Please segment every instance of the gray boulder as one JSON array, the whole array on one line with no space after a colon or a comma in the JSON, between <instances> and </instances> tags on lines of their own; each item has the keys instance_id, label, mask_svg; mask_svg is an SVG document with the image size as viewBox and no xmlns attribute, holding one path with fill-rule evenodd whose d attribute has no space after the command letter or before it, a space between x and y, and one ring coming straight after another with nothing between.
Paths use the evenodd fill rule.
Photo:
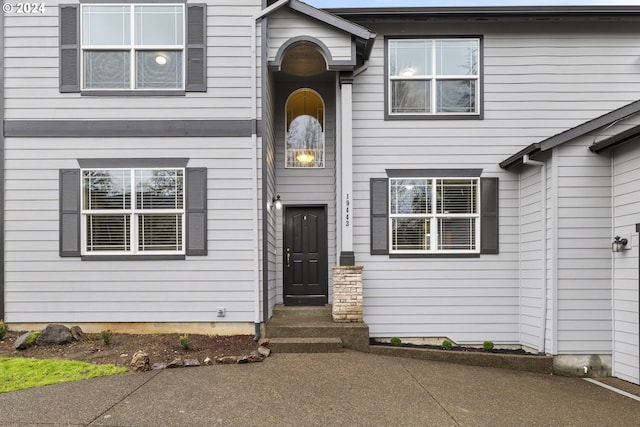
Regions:
<instances>
[{"instance_id":1,"label":"gray boulder","mask_svg":"<svg viewBox=\"0 0 640 427\"><path fill-rule=\"evenodd\" d=\"M46 327L38 337L36 340L36 345L57 345L69 343L73 341L73 337L70 329L63 325L55 324L51 324Z\"/></svg>"},{"instance_id":2,"label":"gray boulder","mask_svg":"<svg viewBox=\"0 0 640 427\"><path fill-rule=\"evenodd\" d=\"M34 343L30 338L37 332L27 332L18 337L14 343L14 348L19 350L23 350L35 344Z\"/></svg>"},{"instance_id":3,"label":"gray boulder","mask_svg":"<svg viewBox=\"0 0 640 427\"><path fill-rule=\"evenodd\" d=\"M79 341L84 341L87 339L86 336L82 330L79 326L71 326L70 331L74 340Z\"/></svg>"}]
</instances>

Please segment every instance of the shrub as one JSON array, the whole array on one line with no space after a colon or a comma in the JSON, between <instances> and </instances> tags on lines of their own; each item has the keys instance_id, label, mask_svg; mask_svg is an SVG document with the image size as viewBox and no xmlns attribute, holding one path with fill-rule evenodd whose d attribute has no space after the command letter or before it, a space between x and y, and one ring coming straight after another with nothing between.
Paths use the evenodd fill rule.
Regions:
<instances>
[{"instance_id":1,"label":"shrub","mask_svg":"<svg viewBox=\"0 0 640 427\"><path fill-rule=\"evenodd\" d=\"M105 345L109 345L110 341L111 343L112 335L112 331L110 330L104 330L102 331L101 332L101 336L105 344Z\"/></svg>"},{"instance_id":2,"label":"shrub","mask_svg":"<svg viewBox=\"0 0 640 427\"><path fill-rule=\"evenodd\" d=\"M179 341L181 346L184 350L188 350L190 345L189 335L188 334L184 334L179 337Z\"/></svg>"},{"instance_id":3,"label":"shrub","mask_svg":"<svg viewBox=\"0 0 640 427\"><path fill-rule=\"evenodd\" d=\"M450 350L453 348L453 344L451 340L446 339L442 342L441 347L446 350Z\"/></svg>"},{"instance_id":4,"label":"shrub","mask_svg":"<svg viewBox=\"0 0 640 427\"><path fill-rule=\"evenodd\" d=\"M485 351L490 351L494 349L494 343L491 341L484 341L483 343L483 347Z\"/></svg>"},{"instance_id":5,"label":"shrub","mask_svg":"<svg viewBox=\"0 0 640 427\"><path fill-rule=\"evenodd\" d=\"M8 326L1 318L0 320L0 340L4 339L8 330Z\"/></svg>"},{"instance_id":6,"label":"shrub","mask_svg":"<svg viewBox=\"0 0 640 427\"><path fill-rule=\"evenodd\" d=\"M25 341L25 345L28 347L35 345L37 338L41 335L42 331L35 331L30 334L29 338Z\"/></svg>"},{"instance_id":7,"label":"shrub","mask_svg":"<svg viewBox=\"0 0 640 427\"><path fill-rule=\"evenodd\" d=\"M390 344L394 346L400 346L402 342L400 338L393 336L390 340Z\"/></svg>"}]
</instances>

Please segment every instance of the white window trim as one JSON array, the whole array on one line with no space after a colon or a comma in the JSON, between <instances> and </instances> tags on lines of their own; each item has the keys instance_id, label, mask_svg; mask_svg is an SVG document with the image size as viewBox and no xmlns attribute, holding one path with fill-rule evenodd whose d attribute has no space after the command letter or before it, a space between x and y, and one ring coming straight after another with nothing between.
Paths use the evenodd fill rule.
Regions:
<instances>
[{"instance_id":1,"label":"white window trim","mask_svg":"<svg viewBox=\"0 0 640 427\"><path fill-rule=\"evenodd\" d=\"M80 169L81 213L81 256L140 255L184 255L186 251L186 172L185 168L86 168ZM173 170L182 171L183 175L183 205L182 209L137 209L135 206L136 202L135 189L135 172L145 170ZM119 170L128 171L130 175L131 201L131 208L127 209L85 209L84 171L99 171L101 170ZM165 214L181 215L181 243L182 249L173 251L142 251L138 250L138 217L146 214L160 215ZM88 240L87 219L88 215L111 215L116 216L129 215L130 234L129 251L87 251Z\"/></svg>"},{"instance_id":2,"label":"white window trim","mask_svg":"<svg viewBox=\"0 0 640 427\"><path fill-rule=\"evenodd\" d=\"M79 19L80 57L80 84L83 91L110 91L114 92L126 90L141 91L184 91L186 86L186 54L187 36L186 32L187 21L185 4L175 3L139 3L131 4L109 3L89 3L80 5L81 7ZM139 45L135 43L135 6L153 6L155 5L168 6L176 6L182 8L182 17L183 21L182 30L182 36L183 44L179 45ZM128 6L130 9L130 35L131 39L129 45L102 45L94 46L84 43L82 20L84 15L83 10L86 6ZM84 54L86 50L95 51L129 51L130 55L130 88L87 88L85 84L85 56ZM144 88L137 88L136 53L140 51L179 51L182 56L182 82L181 87L175 88L158 87Z\"/></svg>"},{"instance_id":3,"label":"white window trim","mask_svg":"<svg viewBox=\"0 0 640 427\"><path fill-rule=\"evenodd\" d=\"M457 177L395 177L389 179L388 192L389 216L388 222L389 242L389 254L480 254L481 224L480 220L481 214L480 178ZM455 179L471 180L476 182L476 213L472 214L438 214L436 211L437 195L437 183L442 180L457 180ZM392 186L392 182L398 180L430 180L429 190L431 203L426 214L394 214L391 209L392 195L391 190ZM438 218L471 218L475 219L475 223L474 250L465 249L457 250L442 250L438 249ZM396 218L424 218L429 219L430 223L429 250L399 250L393 248L393 220Z\"/></svg>"},{"instance_id":4,"label":"white window trim","mask_svg":"<svg viewBox=\"0 0 640 427\"><path fill-rule=\"evenodd\" d=\"M388 101L387 110L389 116L414 116L418 117L431 116L468 116L473 117L480 116L481 96L481 81L480 68L482 51L480 38L476 37L426 37L422 38L388 38L387 43L388 48L387 68L386 72L388 81ZM437 67L437 62L436 42L440 40L466 40L478 42L478 55L477 59L478 69L476 74L472 75L439 75L436 73ZM389 46L391 41L395 42L430 41L432 45L432 74L413 76L392 76L390 72L392 58L391 49ZM437 112L437 82L444 80L464 80L475 81L475 111L471 112ZM430 111L426 112L393 112L392 81L408 81L410 80L421 81L429 81L430 89Z\"/></svg>"},{"instance_id":5,"label":"white window trim","mask_svg":"<svg viewBox=\"0 0 640 427\"><path fill-rule=\"evenodd\" d=\"M324 169L326 166L326 142L325 121L326 107L324 99L316 90L304 87L306 88L301 88L291 93L285 102L284 122L285 130L285 136L284 165L285 169ZM287 141L289 136L289 125L287 122L287 108L292 97L301 91L308 91L314 93L319 98L322 103L322 117L320 123L322 130L322 150L317 150L321 152L323 161L321 166L289 166L287 161L288 157L289 149Z\"/></svg>"}]
</instances>

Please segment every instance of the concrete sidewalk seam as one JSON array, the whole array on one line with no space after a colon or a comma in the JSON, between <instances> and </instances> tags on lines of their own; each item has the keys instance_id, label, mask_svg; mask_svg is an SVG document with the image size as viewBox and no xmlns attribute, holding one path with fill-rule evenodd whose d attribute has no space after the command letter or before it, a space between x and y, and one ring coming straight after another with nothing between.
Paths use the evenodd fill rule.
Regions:
<instances>
[{"instance_id":1,"label":"concrete sidewalk seam","mask_svg":"<svg viewBox=\"0 0 640 427\"><path fill-rule=\"evenodd\" d=\"M422 383L419 379L415 377L409 369L400 361L400 365L408 374L433 400L454 422L458 426L462 426L456 419L435 397Z\"/></svg>"},{"instance_id":2,"label":"concrete sidewalk seam","mask_svg":"<svg viewBox=\"0 0 640 427\"><path fill-rule=\"evenodd\" d=\"M110 411L118 405L125 401L129 397L146 385L158 375L162 371L157 370L145 381L125 395L104 411L98 415L88 423L85 426L89 426L96 422L99 419L103 417Z\"/></svg>"}]
</instances>

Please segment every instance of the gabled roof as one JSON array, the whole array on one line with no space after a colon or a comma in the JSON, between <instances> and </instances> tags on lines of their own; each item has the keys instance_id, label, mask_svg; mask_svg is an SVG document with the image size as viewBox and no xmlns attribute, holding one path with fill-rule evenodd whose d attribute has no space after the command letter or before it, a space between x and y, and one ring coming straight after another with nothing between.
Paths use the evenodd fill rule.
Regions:
<instances>
[{"instance_id":1,"label":"gabled roof","mask_svg":"<svg viewBox=\"0 0 640 427\"><path fill-rule=\"evenodd\" d=\"M376 37L375 33L370 32L367 28L335 15L327 11L319 9L297 0L289 0L286 5L291 10L302 15L318 21L334 28L350 34L356 38L358 47L360 47L358 54L361 55L363 60L368 60Z\"/></svg>"},{"instance_id":2,"label":"gabled roof","mask_svg":"<svg viewBox=\"0 0 640 427\"><path fill-rule=\"evenodd\" d=\"M364 27L349 21L324 10L319 9L297 0L289 0L288 6L290 9L329 25L337 29L339 29L361 38L371 38L376 36Z\"/></svg>"},{"instance_id":3,"label":"gabled roof","mask_svg":"<svg viewBox=\"0 0 640 427\"><path fill-rule=\"evenodd\" d=\"M553 136L542 141L528 146L501 162L499 166L504 169L509 169L518 165L522 164L522 159L524 155L532 155L538 152L543 152L554 148L566 142L570 141L587 134L593 131L610 125L620 120L631 116L640 112L640 101L636 101L610 112ZM610 138L597 144L602 144L629 132L625 131L620 134ZM630 133L622 139L625 141L631 138ZM636 129L636 133L640 135L640 129ZM617 140L613 143L622 143L622 141ZM595 152L592 146L590 149Z\"/></svg>"}]
</instances>

